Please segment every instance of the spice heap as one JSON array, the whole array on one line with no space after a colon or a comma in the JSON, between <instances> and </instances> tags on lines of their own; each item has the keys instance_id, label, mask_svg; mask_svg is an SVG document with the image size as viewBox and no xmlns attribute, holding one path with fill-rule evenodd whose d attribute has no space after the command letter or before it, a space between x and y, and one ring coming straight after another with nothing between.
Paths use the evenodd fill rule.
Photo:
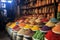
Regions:
<instances>
[{"instance_id":1,"label":"spice heap","mask_svg":"<svg viewBox=\"0 0 60 40\"><path fill-rule=\"evenodd\" d=\"M33 36L33 40L44 40L44 36L45 34L39 30L37 31L36 32Z\"/></svg>"}]
</instances>

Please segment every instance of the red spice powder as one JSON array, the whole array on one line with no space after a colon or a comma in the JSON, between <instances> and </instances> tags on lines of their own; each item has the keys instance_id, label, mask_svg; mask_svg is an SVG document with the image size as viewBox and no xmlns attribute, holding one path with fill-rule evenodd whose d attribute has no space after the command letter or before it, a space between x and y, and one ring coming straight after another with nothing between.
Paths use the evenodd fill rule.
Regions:
<instances>
[{"instance_id":1,"label":"red spice powder","mask_svg":"<svg viewBox=\"0 0 60 40\"><path fill-rule=\"evenodd\" d=\"M60 40L60 34L56 34L54 33L50 30L45 36L48 40Z\"/></svg>"}]
</instances>

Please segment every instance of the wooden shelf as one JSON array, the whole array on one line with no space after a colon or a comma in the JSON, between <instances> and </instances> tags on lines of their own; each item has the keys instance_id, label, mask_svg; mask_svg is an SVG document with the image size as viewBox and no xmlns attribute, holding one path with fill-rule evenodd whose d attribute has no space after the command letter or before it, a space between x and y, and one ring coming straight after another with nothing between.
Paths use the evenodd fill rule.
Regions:
<instances>
[{"instance_id":1,"label":"wooden shelf","mask_svg":"<svg viewBox=\"0 0 60 40\"><path fill-rule=\"evenodd\" d=\"M26 4L30 4L29 3L37 1L38 0L33 0L29 1L25 1L24 3Z\"/></svg>"},{"instance_id":2,"label":"wooden shelf","mask_svg":"<svg viewBox=\"0 0 60 40\"><path fill-rule=\"evenodd\" d=\"M20 7L20 10L22 10L22 13L25 14L35 14L33 13L41 14L45 14L43 15L47 14L51 14L52 16L52 12L54 15L55 11L55 6L56 8L55 4L59 4L60 1L56 0L57 1L53 0L25 0L23 6ZM59 10L59 9L58 8L58 10Z\"/></svg>"},{"instance_id":3,"label":"wooden shelf","mask_svg":"<svg viewBox=\"0 0 60 40\"><path fill-rule=\"evenodd\" d=\"M25 10L28 9L34 9L39 8L37 9L45 7L47 7L55 4L54 3L47 5L45 5L36 7L24 8L26 9L22 8L20 8Z\"/></svg>"}]
</instances>

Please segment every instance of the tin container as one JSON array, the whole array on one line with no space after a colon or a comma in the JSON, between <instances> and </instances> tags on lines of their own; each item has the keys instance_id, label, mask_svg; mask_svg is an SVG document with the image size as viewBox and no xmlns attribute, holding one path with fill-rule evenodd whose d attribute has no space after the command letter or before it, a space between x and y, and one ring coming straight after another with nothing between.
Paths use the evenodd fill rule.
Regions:
<instances>
[{"instance_id":1,"label":"tin container","mask_svg":"<svg viewBox=\"0 0 60 40\"><path fill-rule=\"evenodd\" d=\"M13 34L13 29L11 28L7 28L7 31L10 36L14 35Z\"/></svg>"},{"instance_id":2,"label":"tin container","mask_svg":"<svg viewBox=\"0 0 60 40\"><path fill-rule=\"evenodd\" d=\"M15 40L16 40L17 35L17 31L13 31L13 34L12 39Z\"/></svg>"},{"instance_id":3,"label":"tin container","mask_svg":"<svg viewBox=\"0 0 60 40\"><path fill-rule=\"evenodd\" d=\"M23 40L32 40L32 37L25 35L24 36Z\"/></svg>"},{"instance_id":4,"label":"tin container","mask_svg":"<svg viewBox=\"0 0 60 40\"><path fill-rule=\"evenodd\" d=\"M21 34L17 34L17 36L16 40L23 40L23 35Z\"/></svg>"}]
</instances>

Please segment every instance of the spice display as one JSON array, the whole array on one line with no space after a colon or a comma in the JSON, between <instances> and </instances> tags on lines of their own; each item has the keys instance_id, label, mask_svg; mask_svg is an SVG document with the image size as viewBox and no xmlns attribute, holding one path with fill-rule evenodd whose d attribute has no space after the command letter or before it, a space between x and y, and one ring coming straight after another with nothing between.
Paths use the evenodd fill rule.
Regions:
<instances>
[{"instance_id":1,"label":"spice display","mask_svg":"<svg viewBox=\"0 0 60 40\"><path fill-rule=\"evenodd\" d=\"M25 16L24 18L22 17L22 19L20 19L14 22L13 22L12 23L10 22L6 26L9 26L7 27L8 32L11 36L13 36L13 38L14 40L17 39L17 40L44 40L45 39L45 40L48 39L47 36L49 33L48 34L49 30L51 30L52 29L52 31L51 31L53 34L60 34L59 28L60 29L59 25L60 26L60 23L57 23L58 21L55 18L50 19L49 22L47 18L45 18L43 15L30 15L30 16ZM47 33L45 37L45 33ZM52 37L52 34L51 34ZM57 23L57 24L56 23ZM36 33L35 32L36 32ZM49 37L49 36L48 36ZM53 36L54 37L54 36ZM59 38L58 38L59 39ZM49 40L50 40L50 39Z\"/></svg>"}]
</instances>

